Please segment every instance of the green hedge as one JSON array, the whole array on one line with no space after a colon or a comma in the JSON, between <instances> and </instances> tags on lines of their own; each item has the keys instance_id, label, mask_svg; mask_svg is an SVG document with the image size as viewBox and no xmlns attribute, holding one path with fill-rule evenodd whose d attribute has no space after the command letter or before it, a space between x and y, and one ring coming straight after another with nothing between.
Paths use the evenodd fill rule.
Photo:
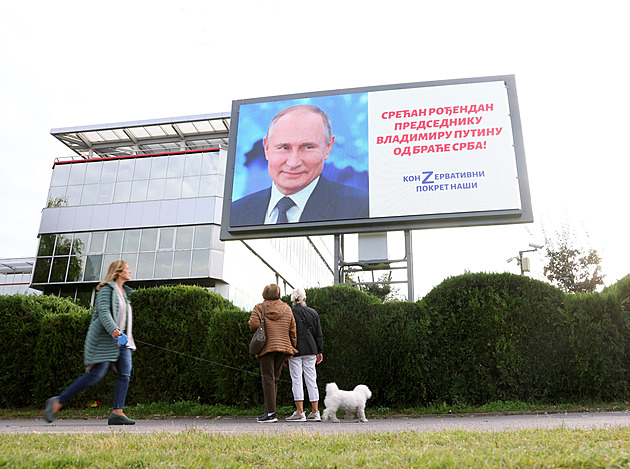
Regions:
<instances>
[{"instance_id":1,"label":"green hedge","mask_svg":"<svg viewBox=\"0 0 630 469\"><path fill-rule=\"evenodd\" d=\"M467 274L445 280L419 302L382 302L348 285L307 290L307 304L319 311L325 340L324 360L318 367L318 381L323 401L325 383L333 381L345 390L363 382L373 390L372 406L396 407L447 403L480 404L500 400L557 403L581 399L606 400L625 398L630 390L629 370L630 346L630 275L602 293L573 295L527 277L509 274ZM138 344L128 397L129 404L159 401L174 402L185 400L250 407L263 403L258 362L247 353L251 333L247 325L250 312L238 309L225 299L198 287L179 286L137 290L133 293L134 335ZM0 407L40 405L46 398L55 395L83 372L83 344L91 312L61 297L0 296L0 329L6 350L0 359ZM114 391L112 372L101 383L83 393L72 405L79 406L98 399L108 406ZM289 373L284 371L279 387L278 404L292 403Z\"/></svg>"}]
</instances>

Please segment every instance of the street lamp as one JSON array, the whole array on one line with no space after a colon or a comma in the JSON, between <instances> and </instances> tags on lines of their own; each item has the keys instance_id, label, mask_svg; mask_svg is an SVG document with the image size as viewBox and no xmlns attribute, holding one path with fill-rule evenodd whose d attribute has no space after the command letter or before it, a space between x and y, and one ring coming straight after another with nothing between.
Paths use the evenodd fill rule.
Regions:
<instances>
[{"instance_id":1,"label":"street lamp","mask_svg":"<svg viewBox=\"0 0 630 469\"><path fill-rule=\"evenodd\" d=\"M508 263L515 259L520 267L521 273L523 276L526 271L529 272L530 270L529 259L523 257L523 253L528 252L534 252L543 247L544 245L533 243L529 243L530 248L531 247L535 249L523 250L519 251L519 256L510 258L507 261Z\"/></svg>"}]
</instances>

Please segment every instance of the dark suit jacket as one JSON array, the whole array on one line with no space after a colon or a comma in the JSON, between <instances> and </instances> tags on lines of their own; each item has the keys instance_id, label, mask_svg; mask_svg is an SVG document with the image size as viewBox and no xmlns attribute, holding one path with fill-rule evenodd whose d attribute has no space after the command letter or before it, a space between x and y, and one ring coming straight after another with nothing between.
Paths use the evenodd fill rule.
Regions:
<instances>
[{"instance_id":1,"label":"dark suit jacket","mask_svg":"<svg viewBox=\"0 0 630 469\"><path fill-rule=\"evenodd\" d=\"M300 222L364 218L368 218L369 214L367 193L359 189L334 182L321 176L309 199L300 218ZM271 187L243 197L232 203L231 214L231 226L263 225L271 194Z\"/></svg>"}]
</instances>

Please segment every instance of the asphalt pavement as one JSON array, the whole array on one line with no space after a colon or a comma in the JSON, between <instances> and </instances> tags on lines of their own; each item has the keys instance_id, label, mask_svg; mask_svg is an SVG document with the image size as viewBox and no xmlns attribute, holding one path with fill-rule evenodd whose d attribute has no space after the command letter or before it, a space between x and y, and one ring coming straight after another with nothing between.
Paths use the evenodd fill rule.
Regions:
<instances>
[{"instance_id":1,"label":"asphalt pavement","mask_svg":"<svg viewBox=\"0 0 630 469\"><path fill-rule=\"evenodd\" d=\"M325 422L287 422L282 419L275 423L257 423L255 418L232 418L228 417L202 418L140 419L132 426L109 426L106 419L87 419L83 420L59 419L50 424L41 419L0 420L0 433L94 433L117 432L146 434L160 432L171 432L202 431L211 434L237 435L242 434L269 434L304 433L320 434L363 433L367 432L380 433L390 433L411 431L418 432L457 430L482 431L508 431L522 429L549 429L560 427L579 429L587 429L613 427L630 427L630 412L571 412L567 413L547 413L499 415L479 414L466 414L435 416L374 418L365 424L354 420L343 420L339 423Z\"/></svg>"}]
</instances>

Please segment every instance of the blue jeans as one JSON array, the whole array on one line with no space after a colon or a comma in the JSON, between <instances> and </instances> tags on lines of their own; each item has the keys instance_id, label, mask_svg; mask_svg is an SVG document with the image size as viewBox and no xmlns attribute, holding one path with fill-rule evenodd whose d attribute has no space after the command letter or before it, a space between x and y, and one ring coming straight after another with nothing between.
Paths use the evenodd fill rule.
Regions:
<instances>
[{"instance_id":1,"label":"blue jeans","mask_svg":"<svg viewBox=\"0 0 630 469\"><path fill-rule=\"evenodd\" d=\"M125 347L121 347L119 357L116 366L118 373L115 382L113 409L123 409L124 407L132 368L131 349ZM74 396L80 392L94 385L102 379L106 373L111 363L109 362L97 363L86 373L77 379L60 394L58 398L60 404L64 405Z\"/></svg>"}]
</instances>

